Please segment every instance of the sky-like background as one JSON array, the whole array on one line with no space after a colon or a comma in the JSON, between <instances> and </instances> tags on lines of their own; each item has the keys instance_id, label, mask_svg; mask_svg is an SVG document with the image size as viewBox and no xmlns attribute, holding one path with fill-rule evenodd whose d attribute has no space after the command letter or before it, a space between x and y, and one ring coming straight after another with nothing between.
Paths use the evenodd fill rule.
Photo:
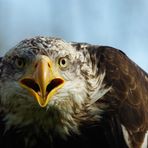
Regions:
<instances>
[{"instance_id":1,"label":"sky-like background","mask_svg":"<svg viewBox=\"0 0 148 148\"><path fill-rule=\"evenodd\" d=\"M111 46L120 49L125 52L128 56L145 70L148 71L148 29L148 0L0 0L0 56L4 55L5 52L16 44L23 39L28 38L39 35L52 36L56 37L60 37L68 41L83 42L87 42L92 44L105 45Z\"/></svg>"}]
</instances>

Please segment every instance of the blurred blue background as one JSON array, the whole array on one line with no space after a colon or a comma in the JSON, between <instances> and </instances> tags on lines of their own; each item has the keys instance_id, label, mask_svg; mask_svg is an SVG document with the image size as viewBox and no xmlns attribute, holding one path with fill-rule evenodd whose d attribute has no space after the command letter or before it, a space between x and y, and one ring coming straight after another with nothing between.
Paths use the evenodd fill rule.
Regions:
<instances>
[{"instance_id":1,"label":"blurred blue background","mask_svg":"<svg viewBox=\"0 0 148 148\"><path fill-rule=\"evenodd\" d=\"M0 0L0 54L1 56L10 48L16 44L23 39L39 35L51 36L55 36L60 37L67 41L86 42L93 44L106 45L121 49L133 60L145 70L148 71L148 48L147 50L148 42L148 0Z\"/></svg>"}]
</instances>

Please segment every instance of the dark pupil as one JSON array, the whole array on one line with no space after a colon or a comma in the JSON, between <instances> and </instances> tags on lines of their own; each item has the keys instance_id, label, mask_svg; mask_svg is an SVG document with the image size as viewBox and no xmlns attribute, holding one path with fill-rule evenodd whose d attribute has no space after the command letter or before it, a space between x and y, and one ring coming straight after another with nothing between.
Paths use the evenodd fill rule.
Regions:
<instances>
[{"instance_id":1,"label":"dark pupil","mask_svg":"<svg viewBox=\"0 0 148 148\"><path fill-rule=\"evenodd\" d=\"M18 60L18 65L21 66L23 65L23 61L22 60Z\"/></svg>"},{"instance_id":2,"label":"dark pupil","mask_svg":"<svg viewBox=\"0 0 148 148\"><path fill-rule=\"evenodd\" d=\"M65 65L66 61L64 59L61 61L62 65Z\"/></svg>"}]
</instances>

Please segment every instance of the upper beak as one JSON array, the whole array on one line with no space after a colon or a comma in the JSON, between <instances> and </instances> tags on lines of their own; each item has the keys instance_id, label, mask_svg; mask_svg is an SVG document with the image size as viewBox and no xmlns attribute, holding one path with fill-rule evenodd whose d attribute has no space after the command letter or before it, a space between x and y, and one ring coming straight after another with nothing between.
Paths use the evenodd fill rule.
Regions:
<instances>
[{"instance_id":1,"label":"upper beak","mask_svg":"<svg viewBox=\"0 0 148 148\"><path fill-rule=\"evenodd\" d=\"M20 81L21 86L25 88L30 91L32 95L36 98L38 102L41 107L45 107L48 103L51 97L55 94L58 89L62 87L64 83L64 79L58 76L53 69L53 66L51 61L47 56L41 55L43 56L39 56L33 66L33 73L32 71L30 75L29 71Z\"/></svg>"}]
</instances>

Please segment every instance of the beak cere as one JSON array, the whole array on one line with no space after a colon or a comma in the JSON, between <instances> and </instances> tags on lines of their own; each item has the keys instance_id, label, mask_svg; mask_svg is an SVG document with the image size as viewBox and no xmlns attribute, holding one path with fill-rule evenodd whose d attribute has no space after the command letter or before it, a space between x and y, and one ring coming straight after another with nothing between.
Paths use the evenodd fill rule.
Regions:
<instances>
[{"instance_id":1,"label":"beak cere","mask_svg":"<svg viewBox=\"0 0 148 148\"><path fill-rule=\"evenodd\" d=\"M34 69L32 75L31 73L31 77L29 73L27 77L27 73L20 81L20 85L24 88L25 88L36 98L38 102L41 107L45 107L48 103L53 95L55 94L58 89L62 87L64 83L64 79L57 76L56 75L58 74L55 74L52 68L52 63L48 57L43 55L37 58L37 60L33 66L34 66L33 69Z\"/></svg>"}]
</instances>

